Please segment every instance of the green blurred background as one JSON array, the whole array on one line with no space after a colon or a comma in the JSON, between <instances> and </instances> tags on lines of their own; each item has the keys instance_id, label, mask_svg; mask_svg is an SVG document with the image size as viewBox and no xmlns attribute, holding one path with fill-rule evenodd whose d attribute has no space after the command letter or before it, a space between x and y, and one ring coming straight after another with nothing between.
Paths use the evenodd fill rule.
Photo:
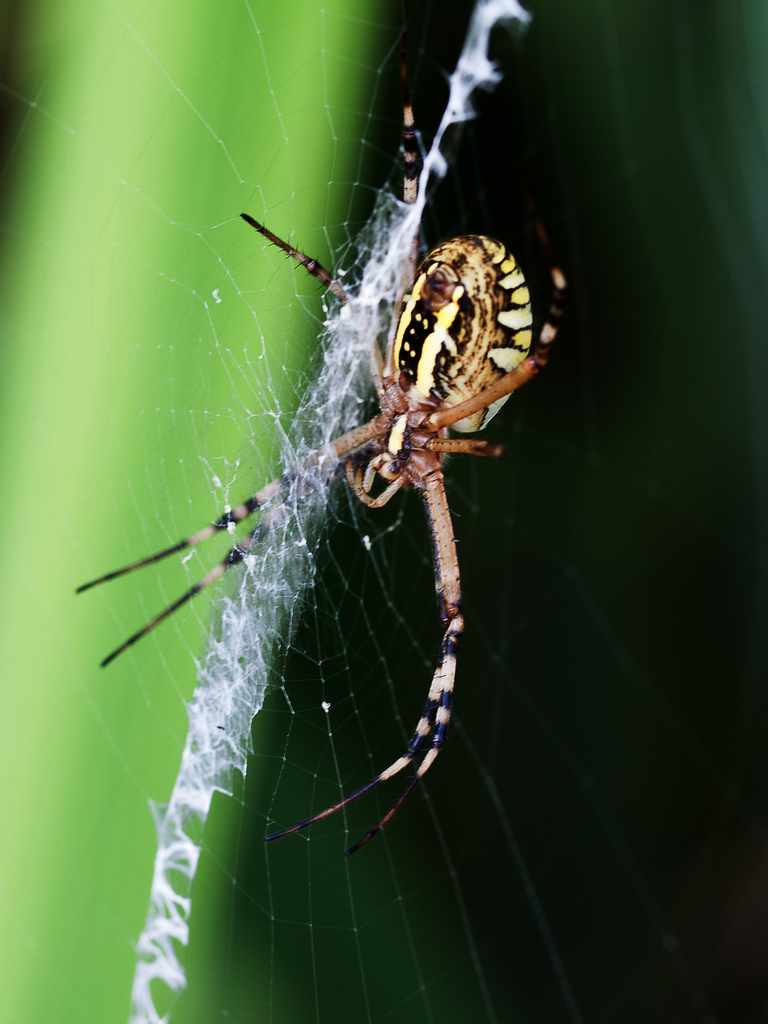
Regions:
<instances>
[{"instance_id":1,"label":"green blurred background","mask_svg":"<svg viewBox=\"0 0 768 1024\"><path fill-rule=\"evenodd\" d=\"M234 798L215 798L199 865L187 962L189 989L173 1010L172 1021L763 1021L768 993L768 866L765 829L768 446L766 339L768 11L758 0L585 0L581 5L531 0L532 24L522 37L493 36L506 78L467 129L424 222L428 243L467 230L499 235L518 252L543 310L548 276L526 218L526 192L534 194L573 287L573 304L550 369L495 419L488 433L509 446L503 463L454 462L448 470L468 620L457 682L455 729L429 781L379 839L349 861L339 854L388 807L389 791L355 806L347 816L265 848L260 836L336 799L395 757L421 706L439 638L422 510L411 495L379 512L354 510L340 487L312 604L254 731L255 754ZM210 605L201 601L102 672L97 661L214 559L210 551L74 599L75 585L177 539L275 472L279 437L309 376L323 314L318 287L242 226L243 209L330 264L363 224L382 182L397 182L397 33L408 25L413 102L427 142L438 122L472 5L343 3L82 3L4 7L0 440L2 501L0 969L3 1015L14 1022L119 1022L127 1018L136 939L144 921L156 842L148 801L168 799L176 774Z\"/></svg>"}]
</instances>

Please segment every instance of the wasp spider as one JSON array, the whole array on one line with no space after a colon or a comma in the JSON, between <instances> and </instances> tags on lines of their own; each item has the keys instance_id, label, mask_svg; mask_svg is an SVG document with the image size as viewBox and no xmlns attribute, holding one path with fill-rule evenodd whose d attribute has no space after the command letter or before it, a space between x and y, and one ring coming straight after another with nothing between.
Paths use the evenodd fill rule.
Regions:
<instances>
[{"instance_id":1,"label":"wasp spider","mask_svg":"<svg viewBox=\"0 0 768 1024\"><path fill-rule=\"evenodd\" d=\"M290 482L311 467L322 467L329 480L345 467L348 484L359 500L371 508L381 508L401 488L415 488L423 498L430 535L439 613L444 633L425 707L405 752L366 785L322 812L265 838L273 840L298 831L334 813L419 760L414 775L386 815L345 853L353 853L384 828L431 766L444 743L451 713L457 649L463 630L459 568L442 467L446 453L500 457L504 448L484 440L448 437L448 428L470 434L485 426L513 391L531 379L547 362L563 310L567 286L561 270L552 264L553 296L547 320L533 344L530 296L520 266L502 243L481 235L455 237L432 250L413 275L413 283L402 300L398 326L383 358L374 343L375 382L381 412L367 423L342 435L206 527L165 550L79 587L79 592L190 547L260 511L263 520L196 584L105 658L104 666L241 560L259 539ZM408 92L404 44L401 51L403 113L404 202L414 203L418 194L418 144ZM343 287L320 263L290 246L248 215L241 215L251 226L301 264L344 303L348 297ZM536 217L537 233L548 255L549 248L544 228ZM385 483L376 497L371 493L377 476ZM414 244L411 256L412 267L416 262Z\"/></svg>"}]
</instances>

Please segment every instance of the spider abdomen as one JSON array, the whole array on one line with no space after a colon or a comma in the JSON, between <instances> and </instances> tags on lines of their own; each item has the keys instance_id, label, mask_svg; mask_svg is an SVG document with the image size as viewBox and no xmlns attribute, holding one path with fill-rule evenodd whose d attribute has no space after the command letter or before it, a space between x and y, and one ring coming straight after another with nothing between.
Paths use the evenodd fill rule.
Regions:
<instances>
[{"instance_id":1,"label":"spider abdomen","mask_svg":"<svg viewBox=\"0 0 768 1024\"><path fill-rule=\"evenodd\" d=\"M409 390L422 400L432 399L442 407L452 407L480 392L520 364L530 350L532 335L532 318L529 292L519 265L503 244L484 236L471 235L454 238L433 250L419 268L412 289L404 297L394 344L394 361ZM508 396L451 426L456 430L470 433L484 427Z\"/></svg>"}]
</instances>

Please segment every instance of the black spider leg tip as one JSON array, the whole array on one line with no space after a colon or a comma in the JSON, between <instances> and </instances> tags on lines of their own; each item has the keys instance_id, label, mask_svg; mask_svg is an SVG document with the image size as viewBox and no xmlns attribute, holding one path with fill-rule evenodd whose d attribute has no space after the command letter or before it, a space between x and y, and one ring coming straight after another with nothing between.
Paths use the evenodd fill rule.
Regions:
<instances>
[{"instance_id":1,"label":"black spider leg tip","mask_svg":"<svg viewBox=\"0 0 768 1024\"><path fill-rule=\"evenodd\" d=\"M263 535L267 525L263 519L239 544L233 547L222 560L213 567L203 578L193 585L180 597L133 634L101 661L100 667L104 668L122 653L154 629L162 622L199 593L222 576L228 568L242 561L249 550Z\"/></svg>"},{"instance_id":2,"label":"black spider leg tip","mask_svg":"<svg viewBox=\"0 0 768 1024\"><path fill-rule=\"evenodd\" d=\"M443 731L435 724L436 714L441 702L430 702L421 721L427 723L428 727L423 732L417 731L412 738L406 753L383 772L346 798L315 815L286 829L263 837L266 843L297 832L335 813L366 794L410 764L425 746L428 738L432 736L432 744L419 768L400 796L384 817L359 840L344 852L344 856L349 856L358 850L383 829L404 803L426 771L427 764L431 751L433 759L443 742Z\"/></svg>"},{"instance_id":3,"label":"black spider leg tip","mask_svg":"<svg viewBox=\"0 0 768 1024\"><path fill-rule=\"evenodd\" d=\"M404 791L390 810L380 821L378 824L371 829L359 840L344 852L344 856L350 856L372 839L377 833L381 831L388 822L401 807L422 777L417 773L410 781Z\"/></svg>"},{"instance_id":4,"label":"black spider leg tip","mask_svg":"<svg viewBox=\"0 0 768 1024\"><path fill-rule=\"evenodd\" d=\"M403 116L402 138L403 176L403 201L407 204L414 204L418 197L419 186L420 156L419 141L410 94L408 79L407 52L407 35L404 29L401 34L400 47L400 73ZM417 258L418 236L415 236L413 258Z\"/></svg>"},{"instance_id":5,"label":"black spider leg tip","mask_svg":"<svg viewBox=\"0 0 768 1024\"><path fill-rule=\"evenodd\" d=\"M202 588L202 583L196 583L178 599L166 608L143 627L132 635L100 662L100 667L104 668L127 649L155 628L161 622L193 598Z\"/></svg>"},{"instance_id":6,"label":"black spider leg tip","mask_svg":"<svg viewBox=\"0 0 768 1024\"><path fill-rule=\"evenodd\" d=\"M269 842L300 831L321 820L335 813L372 790L382 781L382 777L378 776L341 801L327 808L319 813L288 828L263 837L263 841Z\"/></svg>"},{"instance_id":7,"label":"black spider leg tip","mask_svg":"<svg viewBox=\"0 0 768 1024\"><path fill-rule=\"evenodd\" d=\"M300 264L325 287L344 302L348 301L348 297L343 287L318 260L298 250L272 232L262 224L246 213L241 213L240 217L264 237Z\"/></svg>"},{"instance_id":8,"label":"black spider leg tip","mask_svg":"<svg viewBox=\"0 0 768 1024\"><path fill-rule=\"evenodd\" d=\"M170 547L123 568L112 571L77 587L75 591L76 594L82 593L95 586L127 574L137 569L161 560L190 546L188 540L185 539Z\"/></svg>"},{"instance_id":9,"label":"black spider leg tip","mask_svg":"<svg viewBox=\"0 0 768 1024\"><path fill-rule=\"evenodd\" d=\"M287 829L263 837L263 841L269 842L300 831L341 809L366 794L383 781L382 777L377 777L337 804ZM415 787L421 776L416 774L396 802L383 818L360 839L344 852L344 856L350 856L372 839L383 828L402 805Z\"/></svg>"},{"instance_id":10,"label":"black spider leg tip","mask_svg":"<svg viewBox=\"0 0 768 1024\"><path fill-rule=\"evenodd\" d=\"M173 545L122 568L110 572L77 587L75 593L82 593L96 586L128 574L136 570L163 560L176 553L199 544L216 533L224 530L248 517L264 505L265 501L253 496L240 505L224 513L209 525L181 540Z\"/></svg>"}]
</instances>

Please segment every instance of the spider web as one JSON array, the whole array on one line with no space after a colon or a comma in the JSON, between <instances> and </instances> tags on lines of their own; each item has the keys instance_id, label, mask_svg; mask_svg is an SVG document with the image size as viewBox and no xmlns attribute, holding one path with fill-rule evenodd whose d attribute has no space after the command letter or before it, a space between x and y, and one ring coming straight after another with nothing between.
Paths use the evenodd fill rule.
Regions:
<instances>
[{"instance_id":1,"label":"spider web","mask_svg":"<svg viewBox=\"0 0 768 1024\"><path fill-rule=\"evenodd\" d=\"M503 77L493 94L475 94L478 117L442 138L448 173L424 192L423 244L471 231L500 236L523 261L540 315L548 300L548 272L525 215L528 192L536 199L575 297L549 370L508 404L486 434L508 445L503 462L453 459L446 470L461 563L465 622L450 740L433 771L383 833L352 859L340 853L378 820L401 790L396 782L302 833L265 846L261 837L323 808L371 778L401 752L422 708L440 639L423 511L415 495L402 494L382 511L363 510L342 485L309 481L246 567L100 672L97 660L221 558L229 537L73 600L75 584L173 542L266 482L299 455L372 413L365 344L387 328L406 226L400 206L398 31L406 24L416 120L431 153L470 21L471 5L285 4L277 12L246 2L208 9L99 1L6 17L4 328L1 446L7 491L1 622L5 668L2 802L7 834L0 887L4 1003L12 1020L108 1021L137 1020L760 1021L768 991L765 834L766 484L764 16L755 4L670 2L635 5L532 3L529 29L494 30L489 47ZM361 299L340 317L314 281L238 221L243 209L321 260Z\"/></svg>"},{"instance_id":2,"label":"spider web","mask_svg":"<svg viewBox=\"0 0 768 1024\"><path fill-rule=\"evenodd\" d=\"M132 1021L159 1020L150 984L157 979L173 991L183 987L184 975L173 942L187 945L191 887L199 857L200 831L207 818L214 790L231 795L234 768L246 775L252 721L261 708L268 683L273 679L276 650L293 642L305 591L314 580L320 523L325 509L326 482L320 474L302 474L286 495L284 511L278 511L268 539L245 558L245 570L232 595L223 599L216 626L198 668L199 683L189 707L190 727L171 801L156 810L159 847L155 865L148 919L138 943L139 962L134 986ZM370 345L392 322L394 305L407 283L409 243L416 233L429 184L446 172L447 160L441 149L446 131L471 117L473 92L498 82L499 73L488 57L490 33L498 22L527 18L514 0L485 0L474 13L455 73L451 77L448 104L424 163L419 200L409 209L402 209L385 192L363 236L362 252L350 255L355 266L364 268L353 298L326 322L327 350L319 377L301 403L282 455L288 466L360 423L364 397L363 372L370 369ZM331 703L322 701L323 712L330 713Z\"/></svg>"}]
</instances>

